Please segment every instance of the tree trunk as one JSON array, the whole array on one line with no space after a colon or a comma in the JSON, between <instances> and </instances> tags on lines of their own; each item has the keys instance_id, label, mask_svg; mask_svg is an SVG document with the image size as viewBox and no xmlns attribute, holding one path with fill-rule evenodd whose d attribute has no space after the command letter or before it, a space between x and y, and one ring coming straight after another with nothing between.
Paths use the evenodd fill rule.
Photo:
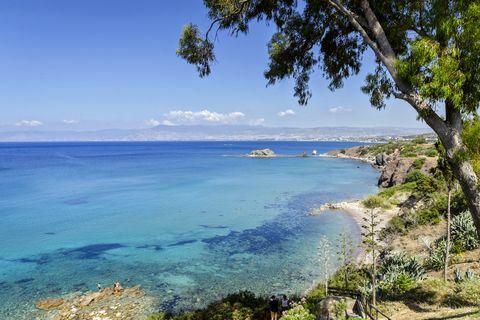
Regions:
<instances>
[{"instance_id":1,"label":"tree trunk","mask_svg":"<svg viewBox=\"0 0 480 320\"><path fill-rule=\"evenodd\" d=\"M480 191L478 178L472 166L468 160L466 153L466 149L461 138L461 134L459 130L450 127L450 130L443 132L436 132L446 150L447 158L455 177L459 183L464 194L478 234L480 238Z\"/></svg>"},{"instance_id":2,"label":"tree trunk","mask_svg":"<svg viewBox=\"0 0 480 320\"><path fill-rule=\"evenodd\" d=\"M444 272L443 277L444 275L444 281L447 281L447 272L449 259L450 241L450 236L451 216L451 189L449 186L448 191L448 200L447 215L447 219L446 240L445 255L444 268Z\"/></svg>"}]
</instances>

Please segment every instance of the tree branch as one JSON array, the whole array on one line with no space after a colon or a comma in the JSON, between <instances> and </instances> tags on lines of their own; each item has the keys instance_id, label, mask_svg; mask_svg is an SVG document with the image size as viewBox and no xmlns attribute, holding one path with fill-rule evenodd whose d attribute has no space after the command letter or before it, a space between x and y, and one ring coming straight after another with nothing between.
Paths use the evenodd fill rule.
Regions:
<instances>
[{"instance_id":1,"label":"tree branch","mask_svg":"<svg viewBox=\"0 0 480 320\"><path fill-rule=\"evenodd\" d=\"M232 17L241 13L245 7L245 5L251 1L252 0L243 0L237 5L235 5L236 9L235 11L225 16L223 16L212 21L205 35L205 41L209 41L208 37L215 24L216 24Z\"/></svg>"}]
</instances>

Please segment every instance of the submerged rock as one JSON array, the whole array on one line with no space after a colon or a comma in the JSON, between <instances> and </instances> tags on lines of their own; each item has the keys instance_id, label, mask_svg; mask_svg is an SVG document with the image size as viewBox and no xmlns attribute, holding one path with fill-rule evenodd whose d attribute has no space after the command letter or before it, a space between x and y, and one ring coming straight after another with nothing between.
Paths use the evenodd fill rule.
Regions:
<instances>
[{"instance_id":1,"label":"submerged rock","mask_svg":"<svg viewBox=\"0 0 480 320\"><path fill-rule=\"evenodd\" d=\"M276 155L273 150L266 148L268 149L260 149L251 151L248 155L250 157L264 157L266 158L271 157L275 157Z\"/></svg>"},{"instance_id":2,"label":"submerged rock","mask_svg":"<svg viewBox=\"0 0 480 320\"><path fill-rule=\"evenodd\" d=\"M85 320L88 319L122 319L126 320L137 319L144 319L147 315L153 311L153 298L145 296L144 292L138 287L127 288L115 291L113 287L108 287L97 292L89 292L83 295L68 298L51 298L37 301L35 305L39 310L47 310L48 314L42 314L34 319L52 319L56 320L79 319Z\"/></svg>"},{"instance_id":3,"label":"submerged rock","mask_svg":"<svg viewBox=\"0 0 480 320\"><path fill-rule=\"evenodd\" d=\"M39 309L43 310L47 310L54 309L60 306L65 303L64 299L58 298L47 298L49 299L40 300L35 303L36 307Z\"/></svg>"}]
</instances>

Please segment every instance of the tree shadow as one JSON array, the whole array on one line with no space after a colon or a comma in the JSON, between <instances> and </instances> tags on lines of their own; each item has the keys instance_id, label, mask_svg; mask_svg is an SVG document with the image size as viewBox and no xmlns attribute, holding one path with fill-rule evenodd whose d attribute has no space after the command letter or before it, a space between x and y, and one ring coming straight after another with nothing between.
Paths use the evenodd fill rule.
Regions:
<instances>
[{"instance_id":1,"label":"tree shadow","mask_svg":"<svg viewBox=\"0 0 480 320\"><path fill-rule=\"evenodd\" d=\"M452 319L456 319L465 317L473 315L480 315L480 310L478 310L476 311L468 312L460 314L448 316L440 317L436 317L428 318L425 320L437 320Z\"/></svg>"},{"instance_id":2,"label":"tree shadow","mask_svg":"<svg viewBox=\"0 0 480 320\"><path fill-rule=\"evenodd\" d=\"M409 309L414 311L418 313L426 312L430 312L432 310L425 308L424 308L413 302L407 301L409 302L405 302L405 304Z\"/></svg>"}]
</instances>

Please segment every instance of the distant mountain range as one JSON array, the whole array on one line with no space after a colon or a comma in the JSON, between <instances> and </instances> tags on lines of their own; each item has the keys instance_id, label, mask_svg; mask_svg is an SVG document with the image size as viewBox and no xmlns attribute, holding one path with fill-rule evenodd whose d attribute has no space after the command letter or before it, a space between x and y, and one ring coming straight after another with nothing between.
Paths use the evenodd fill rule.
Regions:
<instances>
[{"instance_id":1,"label":"distant mountain range","mask_svg":"<svg viewBox=\"0 0 480 320\"><path fill-rule=\"evenodd\" d=\"M381 141L422 134L431 135L432 131L428 129L416 128L400 128L378 127L370 128L348 127L328 127L306 128L275 127L226 125L212 126L198 125L186 126L170 126L160 125L152 128L132 130L115 129L94 131L43 131L39 130L9 131L0 132L0 141L7 142L34 141L164 141L187 140L340 140L363 141Z\"/></svg>"}]
</instances>

